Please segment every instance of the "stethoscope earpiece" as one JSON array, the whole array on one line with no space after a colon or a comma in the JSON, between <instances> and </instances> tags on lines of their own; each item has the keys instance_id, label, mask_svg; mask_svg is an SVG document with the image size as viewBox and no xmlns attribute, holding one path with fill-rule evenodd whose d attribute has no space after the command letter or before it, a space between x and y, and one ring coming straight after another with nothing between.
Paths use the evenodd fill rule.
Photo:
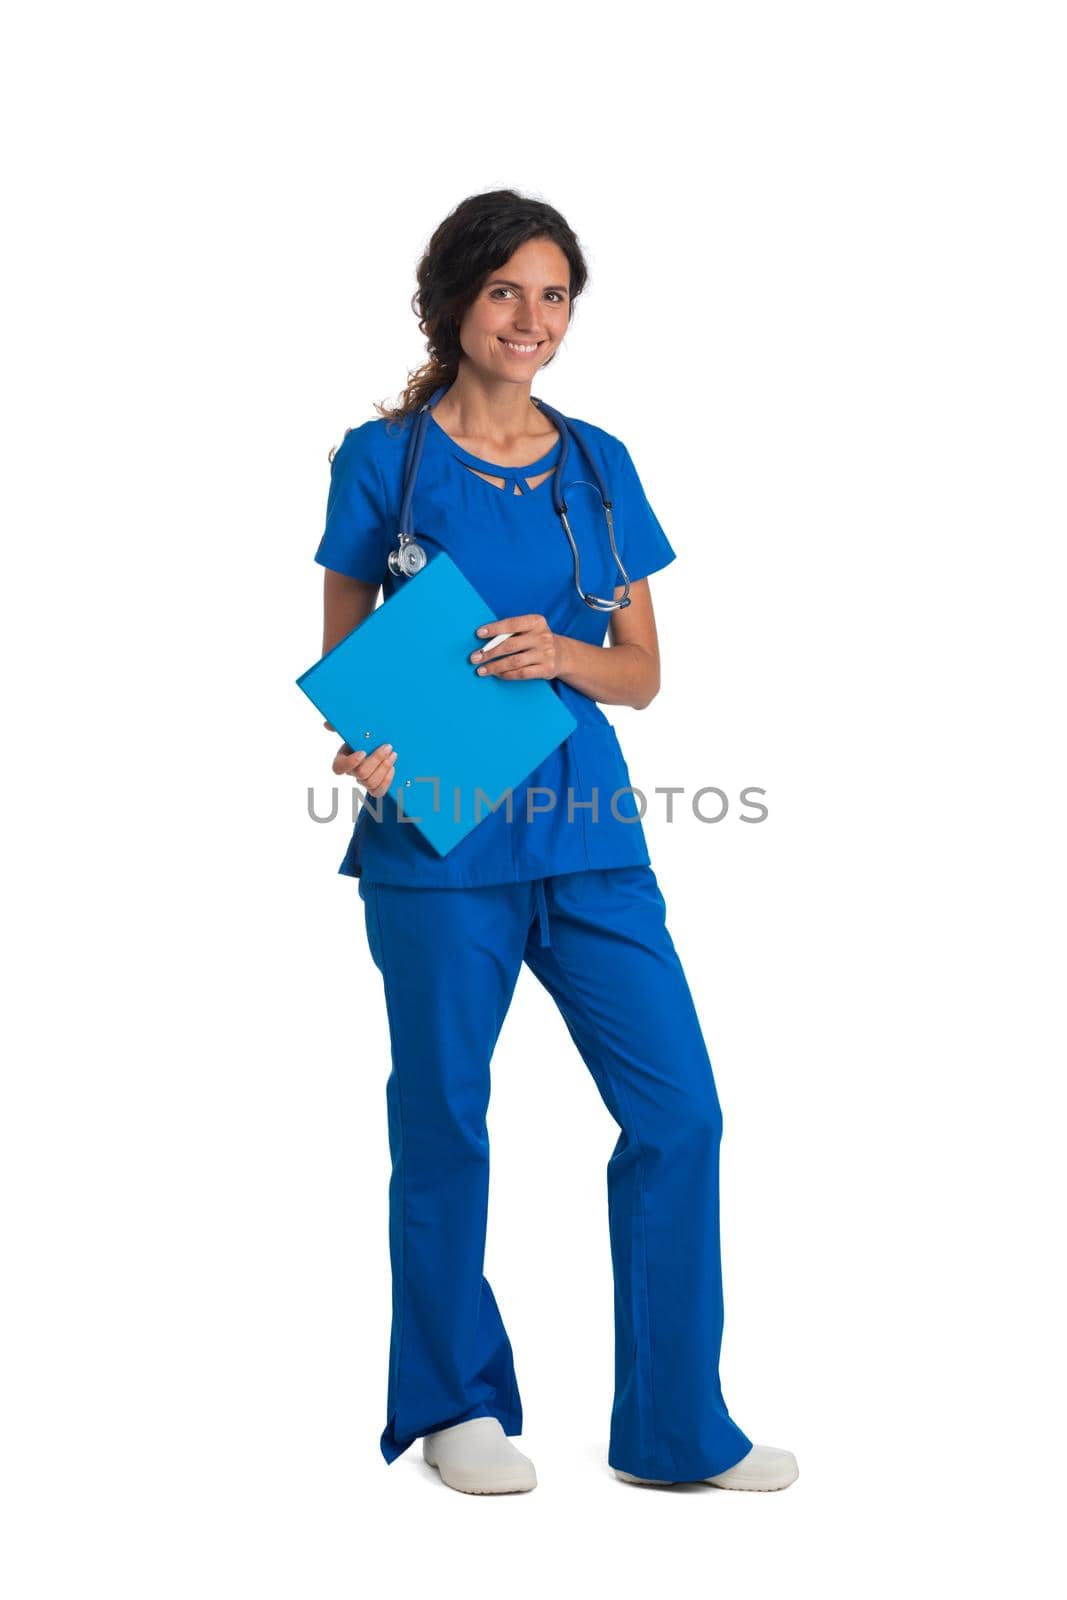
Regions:
<instances>
[{"instance_id":1,"label":"stethoscope earpiece","mask_svg":"<svg viewBox=\"0 0 1067 1600\"><path fill-rule=\"evenodd\" d=\"M621 609L630 605L630 582L615 545L611 502L601 475L587 448L576 433L593 475L603 506L611 549L625 587L624 596L617 600L585 594L581 586L579 553L567 516L567 509L561 491L563 469L567 459L573 430L563 415L542 401L531 396L534 404L553 421L560 434L560 451L551 484L554 504L573 553L575 586L580 597L591 609L602 611ZM388 559L389 570L397 577L412 577L422 570L428 559L425 550L416 541L411 526L412 504L415 484L432 406L445 394L451 385L442 385L419 408L413 420L406 461L398 531L398 548L390 552Z\"/></svg>"}]
</instances>

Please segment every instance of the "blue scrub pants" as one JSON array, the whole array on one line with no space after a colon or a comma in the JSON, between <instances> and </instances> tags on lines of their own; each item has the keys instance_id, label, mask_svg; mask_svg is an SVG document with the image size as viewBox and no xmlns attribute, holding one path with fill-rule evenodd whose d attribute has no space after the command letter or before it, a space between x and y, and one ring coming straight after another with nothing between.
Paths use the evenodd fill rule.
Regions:
<instances>
[{"instance_id":1,"label":"blue scrub pants","mask_svg":"<svg viewBox=\"0 0 1067 1600\"><path fill-rule=\"evenodd\" d=\"M388 1464L426 1433L480 1416L496 1416L509 1436L522 1434L523 1415L509 1338L483 1268L488 1205L490 1061L524 961L551 995L620 1132L606 1169L615 1317L615 1392L610 1427L608 1465L645 1477L685 1481L716 1475L739 1461L753 1445L728 1414L717 1375L724 1317L719 1235L719 1149L723 1123L713 1073L689 987L666 925L664 900L650 865L587 870L495 886L444 888L360 883L369 947L384 982L393 1065L386 1086L390 1151L389 1230L392 1306L386 1425L379 1444Z\"/></svg>"}]
</instances>

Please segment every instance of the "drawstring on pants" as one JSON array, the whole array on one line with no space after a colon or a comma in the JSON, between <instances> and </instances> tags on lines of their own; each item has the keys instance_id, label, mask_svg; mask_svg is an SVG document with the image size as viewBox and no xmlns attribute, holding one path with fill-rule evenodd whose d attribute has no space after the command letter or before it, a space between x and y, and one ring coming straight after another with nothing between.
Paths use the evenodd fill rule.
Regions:
<instances>
[{"instance_id":1,"label":"drawstring on pants","mask_svg":"<svg viewBox=\"0 0 1067 1600\"><path fill-rule=\"evenodd\" d=\"M539 941L542 947L550 947L551 940L543 882L543 879L537 879L534 884L539 924Z\"/></svg>"}]
</instances>

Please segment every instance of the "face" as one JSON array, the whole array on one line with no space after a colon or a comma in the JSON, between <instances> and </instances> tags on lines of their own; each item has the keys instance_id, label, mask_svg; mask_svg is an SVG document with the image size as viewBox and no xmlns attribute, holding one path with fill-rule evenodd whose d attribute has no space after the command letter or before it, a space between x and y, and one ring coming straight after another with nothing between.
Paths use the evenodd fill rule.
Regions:
<instances>
[{"instance_id":1,"label":"face","mask_svg":"<svg viewBox=\"0 0 1067 1600\"><path fill-rule=\"evenodd\" d=\"M570 323L569 262L561 249L552 241L537 238L522 245L503 266L489 274L478 295L464 315L460 329L460 341L465 355L482 374L501 380L527 381L557 351Z\"/></svg>"}]
</instances>

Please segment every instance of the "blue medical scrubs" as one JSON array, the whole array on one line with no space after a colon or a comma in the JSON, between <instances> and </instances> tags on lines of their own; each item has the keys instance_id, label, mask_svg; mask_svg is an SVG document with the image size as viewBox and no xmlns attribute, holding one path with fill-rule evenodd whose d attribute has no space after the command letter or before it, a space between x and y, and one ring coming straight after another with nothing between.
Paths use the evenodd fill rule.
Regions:
<instances>
[{"instance_id":1,"label":"blue medical scrubs","mask_svg":"<svg viewBox=\"0 0 1067 1600\"><path fill-rule=\"evenodd\" d=\"M489 814L443 859L388 798L363 806L340 871L360 879L369 949L383 981L393 1056L386 1092L391 1159L389 1239L393 1294L386 1423L379 1444L388 1463L428 1432L485 1414L499 1418L507 1435L522 1433L522 1408L510 1341L483 1270L489 1178L487 1119L492 1055L523 963L549 991L620 1133L606 1172L615 1302L615 1389L608 1464L644 1477L685 1481L716 1475L744 1457L752 1443L729 1416L717 1377L724 1313L719 1242L719 1150L722 1122L711 1063L648 853L630 777L613 727L597 703L557 679L549 682L579 722L572 735L513 792L514 805ZM610 617L583 604L574 586L572 553L542 476L555 465L560 442L523 468L494 464L461 449L431 415L414 498L414 531L430 556L445 549L488 602L485 620L541 612L553 631L602 646ZM400 583L387 569L398 519L408 422L375 419L349 431L334 456L326 525L315 560L339 573L382 584L386 604ZM577 418L609 489L619 552L632 583L676 558L621 440ZM619 583L600 502L573 443L564 488L585 591L611 597Z\"/></svg>"}]
</instances>

